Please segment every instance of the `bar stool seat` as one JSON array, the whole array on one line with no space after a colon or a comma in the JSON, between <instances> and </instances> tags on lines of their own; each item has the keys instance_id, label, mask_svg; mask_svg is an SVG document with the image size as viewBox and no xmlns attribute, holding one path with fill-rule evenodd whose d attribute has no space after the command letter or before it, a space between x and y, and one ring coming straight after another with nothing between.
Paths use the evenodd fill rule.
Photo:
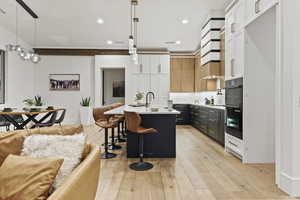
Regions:
<instances>
[{"instance_id":1,"label":"bar stool seat","mask_svg":"<svg viewBox=\"0 0 300 200\"><path fill-rule=\"evenodd\" d=\"M141 126L141 122L142 122L140 115L134 112L132 112L124 111L127 125L127 129L131 132L137 134L139 138L139 162L136 162L129 165L129 167L133 170L138 171L142 171L149 170L153 168L153 164L146 162L143 161L144 153L143 147L144 145L144 135L147 134L158 133L158 131L156 129L152 128L145 128Z\"/></svg>"}]
</instances>

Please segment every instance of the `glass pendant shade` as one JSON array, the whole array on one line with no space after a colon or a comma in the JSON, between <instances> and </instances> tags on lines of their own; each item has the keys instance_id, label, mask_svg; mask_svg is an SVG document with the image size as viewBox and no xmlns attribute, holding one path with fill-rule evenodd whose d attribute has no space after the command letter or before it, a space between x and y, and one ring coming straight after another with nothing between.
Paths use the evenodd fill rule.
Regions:
<instances>
[{"instance_id":1,"label":"glass pendant shade","mask_svg":"<svg viewBox=\"0 0 300 200\"><path fill-rule=\"evenodd\" d=\"M32 58L31 56L31 60L33 63L37 63L41 61L41 57L39 55L35 54L33 54Z\"/></svg>"},{"instance_id":2,"label":"glass pendant shade","mask_svg":"<svg viewBox=\"0 0 300 200\"><path fill-rule=\"evenodd\" d=\"M24 60L30 60L32 55L30 52L26 52L24 56Z\"/></svg>"},{"instance_id":3,"label":"glass pendant shade","mask_svg":"<svg viewBox=\"0 0 300 200\"><path fill-rule=\"evenodd\" d=\"M25 50L19 45L16 45L15 47L17 52L20 53Z\"/></svg>"}]
</instances>

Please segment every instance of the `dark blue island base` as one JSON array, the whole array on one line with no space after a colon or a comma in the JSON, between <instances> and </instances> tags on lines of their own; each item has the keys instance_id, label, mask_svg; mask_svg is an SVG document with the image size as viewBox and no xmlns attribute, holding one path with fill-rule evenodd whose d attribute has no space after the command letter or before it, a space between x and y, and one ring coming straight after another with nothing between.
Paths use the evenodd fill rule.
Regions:
<instances>
[{"instance_id":1,"label":"dark blue island base","mask_svg":"<svg viewBox=\"0 0 300 200\"><path fill-rule=\"evenodd\" d=\"M159 133L147 134L144 135L144 158L176 158L176 114L141 114L142 120L142 126L146 128L155 128ZM127 130L127 158L137 158L139 155L139 150L138 135Z\"/></svg>"}]
</instances>

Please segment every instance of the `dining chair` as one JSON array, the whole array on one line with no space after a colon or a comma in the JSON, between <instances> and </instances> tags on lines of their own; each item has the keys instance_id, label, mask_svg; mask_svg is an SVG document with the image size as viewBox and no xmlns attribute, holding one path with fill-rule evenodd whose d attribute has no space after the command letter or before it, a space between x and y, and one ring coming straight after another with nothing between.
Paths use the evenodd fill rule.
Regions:
<instances>
[{"instance_id":1,"label":"dining chair","mask_svg":"<svg viewBox=\"0 0 300 200\"><path fill-rule=\"evenodd\" d=\"M13 120L20 124L24 122L24 119L22 115L10 115L11 118L13 118ZM16 127L13 128L16 129Z\"/></svg>"},{"instance_id":2,"label":"dining chair","mask_svg":"<svg viewBox=\"0 0 300 200\"><path fill-rule=\"evenodd\" d=\"M63 109L61 112L61 114L59 118L55 120L55 123L60 125L61 127L61 124L63 121L65 117L66 111L66 109Z\"/></svg>"},{"instance_id":3,"label":"dining chair","mask_svg":"<svg viewBox=\"0 0 300 200\"><path fill-rule=\"evenodd\" d=\"M49 120L43 123L37 123L32 127L34 128L49 127L54 125L56 121L57 113L57 111L53 112Z\"/></svg>"},{"instance_id":4,"label":"dining chair","mask_svg":"<svg viewBox=\"0 0 300 200\"><path fill-rule=\"evenodd\" d=\"M5 119L1 114L0 117L0 127L5 127L7 132L8 130L9 132L10 128L11 123Z\"/></svg>"}]
</instances>

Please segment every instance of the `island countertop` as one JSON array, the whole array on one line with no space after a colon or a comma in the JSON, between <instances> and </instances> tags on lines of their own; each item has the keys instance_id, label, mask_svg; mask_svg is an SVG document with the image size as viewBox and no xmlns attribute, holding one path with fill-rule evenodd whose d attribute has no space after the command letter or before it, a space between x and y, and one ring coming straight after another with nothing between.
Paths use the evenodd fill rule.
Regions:
<instances>
[{"instance_id":1,"label":"island countertop","mask_svg":"<svg viewBox=\"0 0 300 200\"><path fill-rule=\"evenodd\" d=\"M153 114L157 115L164 114L172 114L176 115L180 114L180 112L174 109L173 109L170 111L166 108L162 106L154 106L155 108L159 108L159 110L155 112L153 112L152 113L151 108L147 108L143 106L144 107L134 107L126 105L104 112L106 113L103 114L108 115L120 115L124 114L124 110L126 111L139 113L140 114Z\"/></svg>"}]
</instances>

